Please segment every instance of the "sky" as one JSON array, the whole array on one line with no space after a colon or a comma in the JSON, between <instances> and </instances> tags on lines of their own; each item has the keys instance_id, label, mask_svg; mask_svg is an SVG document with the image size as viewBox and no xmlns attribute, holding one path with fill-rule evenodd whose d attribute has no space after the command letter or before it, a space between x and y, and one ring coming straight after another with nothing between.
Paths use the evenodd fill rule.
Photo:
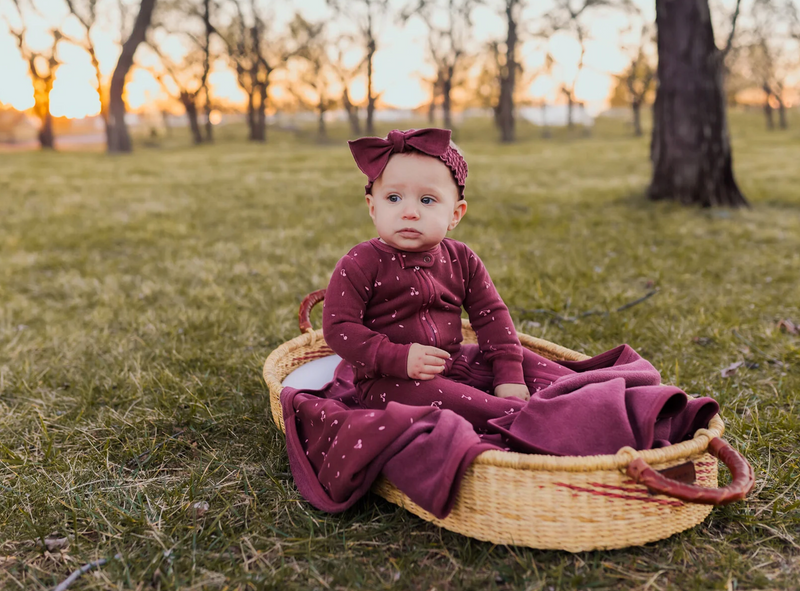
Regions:
<instances>
[{"instance_id":1,"label":"sky","mask_svg":"<svg viewBox=\"0 0 800 591\"><path fill-rule=\"evenodd\" d=\"M429 91L420 77L433 75L433 69L427 58L425 25L413 17L404 26L389 18L381 25L375 62L375 86L385 104L401 108L414 108L429 101ZM630 19L617 14L596 11L586 20L591 32L584 66L576 85L576 98L586 102L590 111L601 111L615 84L614 74L622 71L630 61L622 46L633 43L636 33L629 30ZM95 77L87 51L63 41L59 46L60 67L57 72L51 98L51 113L56 116L79 117L96 114L99 110ZM521 60L527 73L541 68L548 51L556 61L552 72L527 81L525 91L532 99L558 102L560 83L574 79L580 52L578 42L566 34L558 34L545 41L528 38L521 46ZM19 27L19 20L9 0L0 0L0 102L25 110L33 105L33 91L27 67L7 26ZM84 32L73 16L69 16L64 0L34 0L38 11L25 10L29 44L36 49L47 49L53 41L49 31L53 26L61 26L68 35L80 39ZM132 70L126 89L129 108L134 111L152 109L169 99L147 68L159 68L158 59L148 48L140 46L135 61L145 67ZM326 21L332 34L347 30L347 24L338 21L323 0L300 0L267 3L263 4L271 13L274 30L279 32L297 10L309 21ZM109 79L118 59L119 17L116 1L100 0L104 15L93 36L103 75ZM505 37L505 23L493 3L500 5L499 0L488 0L475 10L472 46L478 48L491 39ZM213 96L230 103L243 104L244 96L225 60L221 59L214 64L211 80ZM362 77L354 82L350 90L354 101L365 99L365 81ZM641 0L642 19L653 21L654 2ZM272 91L276 97L281 95L281 80L287 77L287 72L275 72ZM525 15L531 17L542 10L542 2L532 2ZM167 50L177 58L182 46L173 39ZM354 49L347 57L352 62L359 61L361 53ZM392 0L394 8L400 8L412 0ZM135 0L125 0L134 10L138 4Z\"/></svg>"}]
</instances>

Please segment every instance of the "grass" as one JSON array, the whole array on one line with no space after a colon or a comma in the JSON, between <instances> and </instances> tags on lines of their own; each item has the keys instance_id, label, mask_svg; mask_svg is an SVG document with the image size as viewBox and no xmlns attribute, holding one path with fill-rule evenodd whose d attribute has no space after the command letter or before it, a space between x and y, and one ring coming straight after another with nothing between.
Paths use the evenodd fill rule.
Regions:
<instances>
[{"instance_id":1,"label":"grass","mask_svg":"<svg viewBox=\"0 0 800 591\"><path fill-rule=\"evenodd\" d=\"M794 589L800 579L800 410L800 337L778 329L780 319L800 320L800 135L796 131L766 133L758 117L738 114L732 122L736 175L753 208L745 211L700 210L644 200L648 178L647 139L634 139L620 122L601 121L590 138L561 131L551 140L539 139L537 129L523 126L519 145L499 146L487 122L467 122L458 135L470 165L469 213L454 235L480 253L521 330L594 355L625 341L655 363L665 380L720 401L729 439L756 466L756 489L747 500L718 510L693 530L641 548L576 554L494 546L439 529L372 495L338 516L320 513L301 499L292 482L282 436L266 414L270 402L259 372L269 351L297 334L296 309L304 294L324 286L336 261L350 246L373 235L360 190L364 183L342 142L319 146L308 133L273 132L266 147L239 142L239 129L221 130L215 146L189 148L179 136L120 158L94 153L8 153L0 155L0 586L5 589L49 589L86 562L122 555L75 583L74 589L666 589ZM611 310L568 323L536 309L567 316L590 310ZM655 288L659 294L622 312L612 311ZM65 536L68 545L47 552L44 541ZM748 362L725 379L720 370L737 361ZM191 509L204 500L207 512Z\"/></svg>"}]
</instances>

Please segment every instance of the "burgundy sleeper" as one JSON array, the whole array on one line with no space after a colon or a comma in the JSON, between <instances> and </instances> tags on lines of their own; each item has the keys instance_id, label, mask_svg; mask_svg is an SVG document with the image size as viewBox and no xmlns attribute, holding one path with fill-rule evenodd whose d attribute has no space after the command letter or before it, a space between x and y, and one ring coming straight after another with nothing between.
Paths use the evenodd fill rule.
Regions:
<instances>
[{"instance_id":1,"label":"burgundy sleeper","mask_svg":"<svg viewBox=\"0 0 800 591\"><path fill-rule=\"evenodd\" d=\"M490 395L494 387L504 383L526 384L531 394L547 386L560 377L574 371L548 360L521 346L509 313L479 257L463 243L446 238L436 247L426 252L407 252L399 250L375 238L355 246L335 267L324 299L323 326L325 340L332 349L354 368L354 380L360 405L370 408L385 408L390 401L453 410L465 417L481 432L486 428L486 421L501 414L518 412L526 403L516 398L503 399ZM435 346L451 353L443 373L430 380L411 380L407 373L407 356L412 343ZM478 345L462 345L461 318L462 305L478 338Z\"/></svg>"}]
</instances>

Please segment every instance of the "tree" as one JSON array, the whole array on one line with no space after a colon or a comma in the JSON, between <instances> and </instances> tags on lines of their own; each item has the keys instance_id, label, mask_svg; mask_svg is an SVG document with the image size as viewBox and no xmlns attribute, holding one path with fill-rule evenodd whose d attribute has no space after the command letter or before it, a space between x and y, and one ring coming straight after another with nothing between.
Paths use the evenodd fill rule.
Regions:
<instances>
[{"instance_id":1,"label":"tree","mask_svg":"<svg viewBox=\"0 0 800 591\"><path fill-rule=\"evenodd\" d=\"M772 0L756 0L752 6L751 26L746 33L749 38L744 48L752 82L764 91L764 111L768 129L774 129L773 112L773 102L777 104L780 129L788 128L784 98L785 80L795 64L790 64L786 54L788 38L783 33L781 23L785 18L780 6Z\"/></svg>"},{"instance_id":2,"label":"tree","mask_svg":"<svg viewBox=\"0 0 800 591\"><path fill-rule=\"evenodd\" d=\"M375 105L378 98L373 89L374 55L377 50L377 40L379 26L389 13L389 0L327 0L328 5L339 14L354 23L366 52L365 61L367 69L367 102L366 133L374 136L374 117Z\"/></svg>"},{"instance_id":3,"label":"tree","mask_svg":"<svg viewBox=\"0 0 800 591\"><path fill-rule=\"evenodd\" d=\"M78 21L84 29L84 37L76 43L89 54L96 76L98 97L100 104L100 115L105 129L107 144L109 131L108 126L108 103L107 94L104 90L103 78L92 37L92 30L97 22L98 15L97 10L98 0L65 0L70 12Z\"/></svg>"},{"instance_id":4,"label":"tree","mask_svg":"<svg viewBox=\"0 0 800 591\"><path fill-rule=\"evenodd\" d=\"M112 76L109 92L108 147L108 153L123 153L132 151L132 146L125 119L126 107L123 97L123 93L128 73L133 64L134 55L140 43L145 40L146 32L150 24L156 0L141 0L140 7L130 34L122 45L122 49L115 69Z\"/></svg>"},{"instance_id":5,"label":"tree","mask_svg":"<svg viewBox=\"0 0 800 591\"><path fill-rule=\"evenodd\" d=\"M499 44L493 44L493 54L495 55L498 67L499 87L500 87L497 105L495 109L495 121L501 133L501 141L507 143L515 141L514 96L516 89L516 81L518 73L521 73L521 66L517 60L517 52L518 34L517 29L521 11L524 5L524 0L504 0L503 10L506 22L506 38L503 49Z\"/></svg>"},{"instance_id":6,"label":"tree","mask_svg":"<svg viewBox=\"0 0 800 591\"><path fill-rule=\"evenodd\" d=\"M316 110L318 114L318 140L323 141L328 137L325 122L325 113L335 105L336 101L330 98L331 72L330 59L327 52L328 48L328 43L324 33L324 23L311 23L297 13L290 25L291 34L298 48L294 58L304 64L294 80L290 85L290 91L302 106ZM314 96L313 104L309 104L306 97L307 92Z\"/></svg>"},{"instance_id":7,"label":"tree","mask_svg":"<svg viewBox=\"0 0 800 591\"><path fill-rule=\"evenodd\" d=\"M212 10L215 4L210 0L199 0L199 2L189 0L186 4L184 10L188 16L193 16L201 21L202 27L200 35L187 31L186 34L202 56L202 67L201 86L204 102L206 141L213 142L213 124L211 120L211 113L213 105L210 93L210 86L208 81L213 59L216 57L212 50L212 35L217 31L212 22Z\"/></svg>"},{"instance_id":8,"label":"tree","mask_svg":"<svg viewBox=\"0 0 800 591\"><path fill-rule=\"evenodd\" d=\"M195 49L185 55L181 64L176 64L160 50L154 41L150 40L148 44L159 57L163 68L166 72L150 71L160 84L167 95L181 103L184 108L188 121L193 143L198 145L204 142L198 116L198 103L199 97L206 87L208 73L202 52ZM172 88L177 88L177 97Z\"/></svg>"},{"instance_id":9,"label":"tree","mask_svg":"<svg viewBox=\"0 0 800 591\"><path fill-rule=\"evenodd\" d=\"M347 114L351 132L354 137L359 137L361 134L361 129L359 117L359 110L358 106L353 104L350 98L349 91L349 87L364 65L366 60L363 60L354 67L348 67L345 63L344 57L346 52L346 47L352 44L353 38L348 35L342 35L337 38L335 43L336 49L336 57L330 64L333 71L341 87L341 102Z\"/></svg>"},{"instance_id":10,"label":"tree","mask_svg":"<svg viewBox=\"0 0 800 591\"><path fill-rule=\"evenodd\" d=\"M211 19L213 3L209 0L178 0L161 6L168 9L162 11L158 23L151 24L152 34L148 35L147 43L159 57L164 71L160 72L151 72L160 83L166 94L179 101L184 107L195 144L213 141L213 126L210 115L212 108L209 80L212 62L217 57L212 48L212 36L216 30ZM159 43L155 38L158 32L163 32L169 37L176 37L189 44L180 64L176 63L160 49ZM199 120L201 100L205 116L205 139L202 135ZM177 97L172 89L177 89Z\"/></svg>"},{"instance_id":11,"label":"tree","mask_svg":"<svg viewBox=\"0 0 800 591\"><path fill-rule=\"evenodd\" d=\"M285 47L285 43L279 39L268 40L269 31L264 17L258 8L256 0L250 0L246 11L240 0L232 0L237 13L225 31L216 30L225 43L231 64L236 72L238 83L247 95L247 120L249 133L248 139L252 141L265 142L267 138L266 129L266 112L269 101L269 92L270 76L275 69L284 65L292 54Z\"/></svg>"},{"instance_id":12,"label":"tree","mask_svg":"<svg viewBox=\"0 0 800 591\"><path fill-rule=\"evenodd\" d=\"M50 112L50 97L57 70L61 64L57 56L58 45L64 37L59 28L51 31L53 42L48 52L40 52L32 49L27 42L27 29L22 9L19 0L11 0L17 10L21 24L19 28L13 27L10 21L6 19L9 30L16 39L21 56L27 62L34 89L34 112L41 122L38 137L41 149L53 149L55 145L52 116Z\"/></svg>"},{"instance_id":13,"label":"tree","mask_svg":"<svg viewBox=\"0 0 800 591\"><path fill-rule=\"evenodd\" d=\"M584 17L594 9L603 7L610 8L622 8L627 6L626 0L554 0L555 7L544 16L546 25L544 31L539 34L541 36L550 37L557 32L562 32L573 36L579 45L580 53L574 74L569 80L565 80L561 85L560 91L565 97L567 101L567 121L569 129L573 127L573 108L578 102L575 95L575 88L584 67L587 48L587 43L590 39L588 26L584 21Z\"/></svg>"},{"instance_id":14,"label":"tree","mask_svg":"<svg viewBox=\"0 0 800 591\"><path fill-rule=\"evenodd\" d=\"M463 83L467 55L466 48L472 29L472 13L477 3L476 0L416 0L415 4L403 11L401 17L404 23L414 15L422 20L428 29L428 48L436 73L436 78L432 85L433 90L432 107L435 103L436 93L442 96L442 109L445 128L452 129L452 92L455 87ZM437 15L444 15L444 27L437 24Z\"/></svg>"},{"instance_id":15,"label":"tree","mask_svg":"<svg viewBox=\"0 0 800 591\"><path fill-rule=\"evenodd\" d=\"M622 76L624 80L633 116L634 135L640 138L643 134L641 123L641 108L655 80L656 70L652 65L648 49L654 43L654 32L650 26L646 24L642 26L638 44L635 50L635 55L627 69Z\"/></svg>"},{"instance_id":16,"label":"tree","mask_svg":"<svg viewBox=\"0 0 800 591\"><path fill-rule=\"evenodd\" d=\"M654 121L651 144L653 175L648 192L649 199L666 199L705 206L744 206L748 203L734 180L731 149L726 114L722 62L731 45L735 29L735 20L725 48L721 50L716 47L708 0L656 0L657 45L659 62L657 72L658 83L653 112Z\"/></svg>"}]
</instances>

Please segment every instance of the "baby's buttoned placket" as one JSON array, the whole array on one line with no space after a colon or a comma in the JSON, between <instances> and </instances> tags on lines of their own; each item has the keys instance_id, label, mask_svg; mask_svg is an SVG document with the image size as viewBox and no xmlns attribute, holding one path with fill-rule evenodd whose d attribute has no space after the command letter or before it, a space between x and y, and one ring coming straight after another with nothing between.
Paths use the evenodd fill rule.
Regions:
<instances>
[{"instance_id":1,"label":"baby's buttoned placket","mask_svg":"<svg viewBox=\"0 0 800 591\"><path fill-rule=\"evenodd\" d=\"M433 318L431 314L431 308L433 304L435 296L435 289L433 281L430 274L430 270L425 268L414 268L419 270L419 274L425 278L423 282L427 288L427 303L424 303L421 309L421 316L424 323L430 329L431 333L430 341L432 346L438 347L438 332Z\"/></svg>"}]
</instances>

